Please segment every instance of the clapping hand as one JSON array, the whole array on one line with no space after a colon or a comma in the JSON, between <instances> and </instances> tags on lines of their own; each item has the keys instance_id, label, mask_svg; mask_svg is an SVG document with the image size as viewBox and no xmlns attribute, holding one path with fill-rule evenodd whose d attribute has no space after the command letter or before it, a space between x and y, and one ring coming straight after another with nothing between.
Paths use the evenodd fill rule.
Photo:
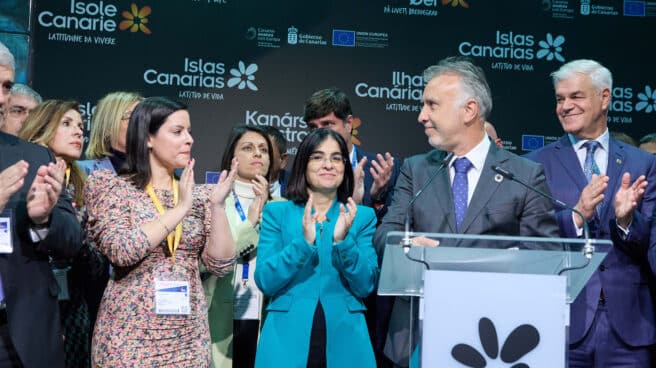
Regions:
<instances>
[{"instance_id":1,"label":"clapping hand","mask_svg":"<svg viewBox=\"0 0 656 368\"><path fill-rule=\"evenodd\" d=\"M178 205L184 209L184 213L187 214L191 210L193 203L193 191L195 184L194 173L195 159L190 159L188 165L184 169L180 177L179 184L178 183L179 191L179 200Z\"/></svg>"},{"instance_id":2,"label":"clapping hand","mask_svg":"<svg viewBox=\"0 0 656 368\"><path fill-rule=\"evenodd\" d=\"M384 195L386 192L388 183L391 177L394 164L394 160L390 153L386 151L385 156L378 154L376 160L372 161L372 166L369 171L373 178L373 183L371 187L370 194L373 201L382 202Z\"/></svg>"},{"instance_id":3,"label":"clapping hand","mask_svg":"<svg viewBox=\"0 0 656 368\"><path fill-rule=\"evenodd\" d=\"M305 239L308 244L314 244L316 237L316 230L317 214L312 215L313 203L313 195L310 193L304 209L304 214L302 219L303 233Z\"/></svg>"},{"instance_id":4,"label":"clapping hand","mask_svg":"<svg viewBox=\"0 0 656 368\"><path fill-rule=\"evenodd\" d=\"M39 167L36 175L27 196L27 207L28 215L34 224L44 224L48 222L52 211L57 202L62 190L66 167L66 163L60 159L57 164L51 163Z\"/></svg>"},{"instance_id":5,"label":"clapping hand","mask_svg":"<svg viewBox=\"0 0 656 368\"><path fill-rule=\"evenodd\" d=\"M24 179L28 172L29 165L25 160L21 160L8 167L0 173L0 212L3 211L10 197L21 189L24 184Z\"/></svg>"},{"instance_id":6,"label":"clapping hand","mask_svg":"<svg viewBox=\"0 0 656 368\"><path fill-rule=\"evenodd\" d=\"M618 223L621 227L626 228L631 223L633 211L637 208L638 204L642 198L648 183L644 174L639 177L631 184L631 178L628 172L623 174L620 187L615 196L615 202L614 204L616 219Z\"/></svg>"},{"instance_id":7,"label":"clapping hand","mask_svg":"<svg viewBox=\"0 0 656 368\"><path fill-rule=\"evenodd\" d=\"M238 167L238 163L237 158L233 158L231 165L230 171L223 170L216 185L214 189L210 195L210 202L213 208L225 208L225 201L230 192L232 191L237 172Z\"/></svg>"},{"instance_id":8,"label":"clapping hand","mask_svg":"<svg viewBox=\"0 0 656 368\"><path fill-rule=\"evenodd\" d=\"M268 181L264 177L260 175L256 175L255 179L251 180L255 197L249 207L247 217L251 224L255 227L259 222L260 218L263 208L267 201L269 194L269 188Z\"/></svg>"},{"instance_id":9,"label":"clapping hand","mask_svg":"<svg viewBox=\"0 0 656 368\"><path fill-rule=\"evenodd\" d=\"M368 161L367 157L363 157L356 166L353 171L354 181L354 191L352 197L356 204L361 204L363 200L365 191L364 186L364 167Z\"/></svg>"},{"instance_id":10,"label":"clapping hand","mask_svg":"<svg viewBox=\"0 0 656 368\"><path fill-rule=\"evenodd\" d=\"M344 204L340 204L340 213L336 222L335 227L333 233L333 240L335 243L340 242L344 239L350 228L353 223L355 217L357 212L357 206L354 200L350 197L349 197L346 204L346 209Z\"/></svg>"}]
</instances>

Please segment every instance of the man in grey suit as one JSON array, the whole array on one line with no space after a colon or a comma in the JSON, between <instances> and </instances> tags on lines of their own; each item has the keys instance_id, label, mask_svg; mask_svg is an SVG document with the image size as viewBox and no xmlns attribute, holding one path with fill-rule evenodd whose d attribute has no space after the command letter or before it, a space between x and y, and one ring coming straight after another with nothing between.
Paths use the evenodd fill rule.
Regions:
<instances>
[{"instance_id":1,"label":"man in grey suit","mask_svg":"<svg viewBox=\"0 0 656 368\"><path fill-rule=\"evenodd\" d=\"M410 223L412 231L421 232L558 237L558 229L551 202L517 183L504 179L492 170L491 166L499 166L539 190L549 193L542 166L502 149L491 143L484 129L484 123L492 107L491 93L482 69L464 58L449 57L426 69L423 76L427 84L424 90L421 111L418 119L435 150L405 160L395 187L393 201L375 235L374 242L380 257L384 249L386 234L390 231L402 231L407 208L412 198L442 164L445 166L410 209ZM408 300L397 297L392 313L385 354L400 367L408 364ZM415 245L433 246L438 245L429 239L415 239Z\"/></svg>"}]
</instances>

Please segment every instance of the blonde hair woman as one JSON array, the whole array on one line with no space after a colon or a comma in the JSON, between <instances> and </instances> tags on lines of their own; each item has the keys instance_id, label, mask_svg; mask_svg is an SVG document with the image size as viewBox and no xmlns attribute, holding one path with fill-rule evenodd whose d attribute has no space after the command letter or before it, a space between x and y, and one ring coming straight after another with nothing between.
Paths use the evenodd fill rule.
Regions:
<instances>
[{"instance_id":1,"label":"blonde hair woman","mask_svg":"<svg viewBox=\"0 0 656 368\"><path fill-rule=\"evenodd\" d=\"M92 117L89 141L85 154L87 160L78 162L87 175L98 169L107 169L116 173L124 163L125 159L127 129L131 114L135 106L144 98L136 93L119 91L107 94L98 103Z\"/></svg>"}]
</instances>

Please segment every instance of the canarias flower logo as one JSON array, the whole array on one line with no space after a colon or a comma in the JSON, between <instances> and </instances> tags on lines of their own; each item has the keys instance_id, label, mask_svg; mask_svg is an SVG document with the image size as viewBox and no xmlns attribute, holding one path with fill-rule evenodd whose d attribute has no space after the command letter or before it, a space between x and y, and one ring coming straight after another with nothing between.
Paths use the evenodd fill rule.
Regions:
<instances>
[{"instance_id":1,"label":"canarias flower logo","mask_svg":"<svg viewBox=\"0 0 656 368\"><path fill-rule=\"evenodd\" d=\"M453 7L461 6L464 8L469 8L469 4L464 0L442 0L442 4L445 5L449 4Z\"/></svg>"},{"instance_id":2,"label":"canarias flower logo","mask_svg":"<svg viewBox=\"0 0 656 368\"><path fill-rule=\"evenodd\" d=\"M354 117L352 121L352 126L351 139L353 143L357 146L361 146L361 142L357 137L358 133L359 133L358 129L361 125L362 123L360 118L356 117Z\"/></svg>"},{"instance_id":3,"label":"canarias flower logo","mask_svg":"<svg viewBox=\"0 0 656 368\"><path fill-rule=\"evenodd\" d=\"M151 14L152 10L150 6L145 6L140 9L138 7L134 2L131 5L130 11L123 11L122 15L124 19L119 25L119 30L125 30L129 29L133 33L140 31L148 35L152 33L150 29L145 25L149 22L147 16Z\"/></svg>"}]
</instances>

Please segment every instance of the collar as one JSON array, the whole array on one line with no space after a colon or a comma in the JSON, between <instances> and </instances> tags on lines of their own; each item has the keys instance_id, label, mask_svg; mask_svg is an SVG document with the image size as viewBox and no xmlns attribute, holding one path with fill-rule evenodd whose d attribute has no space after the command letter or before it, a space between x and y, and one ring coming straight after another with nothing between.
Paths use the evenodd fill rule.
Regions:
<instances>
[{"instance_id":1,"label":"collar","mask_svg":"<svg viewBox=\"0 0 656 368\"><path fill-rule=\"evenodd\" d=\"M125 162L127 157L126 153L117 150L113 148L110 148L111 156L109 156L110 161L116 173L117 171L117 174Z\"/></svg>"},{"instance_id":2,"label":"collar","mask_svg":"<svg viewBox=\"0 0 656 368\"><path fill-rule=\"evenodd\" d=\"M254 199L255 195L253 191L253 184L237 180L236 181L235 179L233 188L238 197L245 198Z\"/></svg>"},{"instance_id":3,"label":"collar","mask_svg":"<svg viewBox=\"0 0 656 368\"><path fill-rule=\"evenodd\" d=\"M473 168L480 171L483 167L485 163L486 157L491 145L491 142L487 134L484 134L482 141L471 150L463 156L456 156L454 155L448 165L452 168L454 160L461 157L466 157L472 164Z\"/></svg>"},{"instance_id":4,"label":"collar","mask_svg":"<svg viewBox=\"0 0 656 368\"><path fill-rule=\"evenodd\" d=\"M598 137L595 140L600 143L601 147L604 151L608 152L609 148L609 144L610 136L608 128ZM585 139L580 139L569 133L567 135L575 151L579 151L586 142L591 140Z\"/></svg>"},{"instance_id":5,"label":"collar","mask_svg":"<svg viewBox=\"0 0 656 368\"><path fill-rule=\"evenodd\" d=\"M354 167L356 166L358 162L357 155L357 149L355 145L353 143L352 147L352 151L349 154L349 159L351 163L352 167Z\"/></svg>"}]
</instances>

